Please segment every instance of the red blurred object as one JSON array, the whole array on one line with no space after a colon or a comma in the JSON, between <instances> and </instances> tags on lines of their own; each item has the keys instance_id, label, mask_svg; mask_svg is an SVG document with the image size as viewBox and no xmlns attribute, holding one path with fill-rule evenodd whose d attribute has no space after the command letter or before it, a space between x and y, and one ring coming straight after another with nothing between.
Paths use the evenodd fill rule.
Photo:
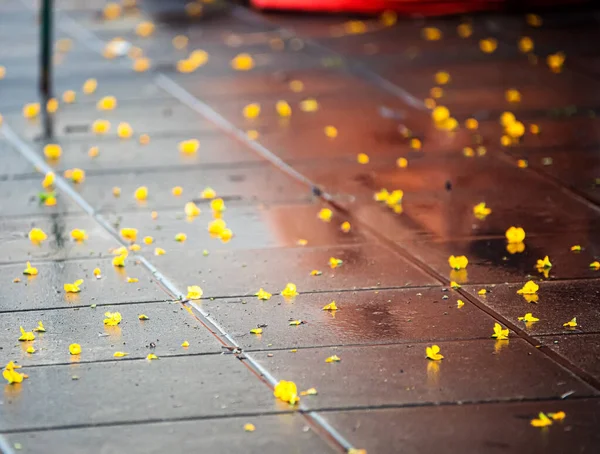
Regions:
<instances>
[{"instance_id":1,"label":"red blurred object","mask_svg":"<svg viewBox=\"0 0 600 454\"><path fill-rule=\"evenodd\" d=\"M250 0L253 6L262 9L292 10L299 11L322 12L335 12L376 13L387 11L394 11L401 15L413 15L436 16L469 13L473 12L501 10L510 4L515 5L515 0ZM519 0L518 5L522 8L552 6L584 3L588 0Z\"/></svg>"}]
</instances>

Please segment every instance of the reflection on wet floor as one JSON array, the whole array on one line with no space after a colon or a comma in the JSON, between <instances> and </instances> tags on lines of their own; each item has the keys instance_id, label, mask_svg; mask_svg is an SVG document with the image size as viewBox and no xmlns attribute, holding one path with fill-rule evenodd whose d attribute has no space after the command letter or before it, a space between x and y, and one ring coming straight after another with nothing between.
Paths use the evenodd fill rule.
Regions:
<instances>
[{"instance_id":1,"label":"reflection on wet floor","mask_svg":"<svg viewBox=\"0 0 600 454\"><path fill-rule=\"evenodd\" d=\"M509 451L553 452L551 447L568 446L584 451L596 446L600 382L597 301L599 285L600 157L598 150L598 19L596 10L544 11L538 16L488 14L445 18L310 16L256 12L225 2L58 1L55 84L58 108L50 107L56 137L46 141L40 135L42 122L37 101L37 15L25 4L0 0L0 41L15 43L0 46L0 155L0 308L2 365L14 360L29 379L5 385L1 429L15 450L38 453L41 447L70 452L120 450L158 453L165 445L195 447L201 442L215 452L367 452L488 452L493 446ZM278 380L295 381L301 400L271 396ZM47 330L19 343L19 326L29 331L41 320ZM49 396L67 406L55 418ZM68 292L65 284L80 281L81 292ZM28 261L38 274L22 276ZM68 354L73 343L81 345L81 355ZM120 320L116 326L105 325L106 317ZM549 427L531 427L536 418ZM111 426L110 438L100 426Z\"/></svg>"}]
</instances>

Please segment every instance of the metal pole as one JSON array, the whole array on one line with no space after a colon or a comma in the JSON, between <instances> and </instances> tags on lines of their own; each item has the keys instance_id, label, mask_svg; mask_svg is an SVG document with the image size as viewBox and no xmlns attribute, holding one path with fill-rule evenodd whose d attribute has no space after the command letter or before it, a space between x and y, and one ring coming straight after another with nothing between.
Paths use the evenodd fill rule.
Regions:
<instances>
[{"instance_id":1,"label":"metal pole","mask_svg":"<svg viewBox=\"0 0 600 454\"><path fill-rule=\"evenodd\" d=\"M42 0L41 23L40 44L41 48L40 57L40 92L42 100L41 107L44 125L44 137L49 140L53 135L52 119L47 110L48 101L52 98L52 61L53 35L52 31L53 19L53 0Z\"/></svg>"}]
</instances>

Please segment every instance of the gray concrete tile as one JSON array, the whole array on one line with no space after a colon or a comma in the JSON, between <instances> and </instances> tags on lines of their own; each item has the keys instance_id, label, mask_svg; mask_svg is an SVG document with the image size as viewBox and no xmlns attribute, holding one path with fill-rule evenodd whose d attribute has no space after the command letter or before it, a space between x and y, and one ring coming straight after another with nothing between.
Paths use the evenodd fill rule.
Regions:
<instances>
[{"instance_id":1,"label":"gray concrete tile","mask_svg":"<svg viewBox=\"0 0 600 454\"><path fill-rule=\"evenodd\" d=\"M260 301L252 297L237 299L219 299L201 302L201 307L246 349L292 348L305 347L368 344L405 343L419 341L437 341L488 337L494 320L467 301L461 309L457 309L456 301L462 297L454 292L443 292L441 287L428 288L327 293L301 295L292 301L287 301L281 296L273 296L269 301ZM340 310L331 312L321 309L333 300ZM259 324L265 326L261 335L252 335L249 330ZM289 326L290 320L300 320L306 323L299 326ZM441 299L448 294L449 300Z\"/></svg>"},{"instance_id":2,"label":"gray concrete tile","mask_svg":"<svg viewBox=\"0 0 600 454\"><path fill-rule=\"evenodd\" d=\"M260 161L259 155L241 143L222 134L201 134L201 145L197 153L190 155L181 154L177 146L183 139L183 134L179 136L169 133L165 136L152 137L150 132L150 144L140 145L137 134L135 139L126 141L115 138L82 137L78 138L59 140L64 153L55 166L61 170L76 167L81 168L90 173L116 171L149 169L184 168L190 166L200 166L229 164L246 165ZM95 158L90 158L88 153L91 146L98 147L99 153ZM192 137L197 134L192 130L188 133ZM43 146L39 145L37 149L42 152Z\"/></svg>"},{"instance_id":3,"label":"gray concrete tile","mask_svg":"<svg viewBox=\"0 0 600 454\"><path fill-rule=\"evenodd\" d=\"M271 202L286 202L293 203L309 201L313 199L309 188L269 164L265 164L246 168L227 168L206 169L189 167L170 172L148 172L89 176L83 184L78 185L76 189L92 206L98 210L120 214L124 211L142 211L148 213L149 220L151 210L159 210L169 208L183 209L185 203L191 200L201 203L200 193L207 187L211 187L227 202L238 201L242 203ZM141 186L146 186L148 190L148 199L144 202L135 201L134 191ZM181 186L184 192L182 197L173 196L171 191L174 186ZM112 187L121 187L121 197L113 197Z\"/></svg>"},{"instance_id":4,"label":"gray concrete tile","mask_svg":"<svg viewBox=\"0 0 600 454\"><path fill-rule=\"evenodd\" d=\"M578 397L595 395L597 391L575 377L521 339L515 338L505 341L490 339L481 340L438 342L444 359L439 362L433 362L425 358L425 349L429 344L298 349L295 353L290 351L276 352L269 358L266 351L254 354L262 365L279 378L296 382L299 389L317 388L319 395L304 397L304 404L310 409L364 406L368 407L388 405L415 405L423 403L472 402L511 399L538 399L557 398L565 392L573 391ZM336 354L342 361L335 363L325 363L326 358ZM490 336L493 331L493 324L489 325Z\"/></svg>"},{"instance_id":5,"label":"gray concrete tile","mask_svg":"<svg viewBox=\"0 0 600 454\"><path fill-rule=\"evenodd\" d=\"M0 241L3 251L0 263L7 263L35 261L60 260L82 258L99 258L109 255L109 249L121 246L111 235L89 216L74 216L56 215L57 216L17 218L0 218ZM48 235L48 239L40 244L33 244L27 236L32 228L40 228ZM80 242L73 240L71 233L73 229L85 230L88 236L87 240Z\"/></svg>"},{"instance_id":6,"label":"gray concrete tile","mask_svg":"<svg viewBox=\"0 0 600 454\"><path fill-rule=\"evenodd\" d=\"M119 214L106 214L107 219L112 223L118 221L120 225L139 229L138 238L147 235L154 237L154 242L150 247L141 244L148 258L152 259L154 247L159 246L172 253L183 250L201 251L205 249L212 251L282 247L300 247L298 242L301 238L307 241L306 247L315 247L336 245L343 246L374 241L373 237L356 226L345 234L340 227L344 218L339 212L330 223L326 223L317 218L318 211L325 206L320 203L289 205L276 205L227 203L223 218L235 236L227 243L223 243L217 238L212 238L206 226L213 220L209 200L198 201L197 205L202 211L200 215L194 218L187 218L184 213L184 204L196 194L189 194L186 187L182 196L172 199L179 201L179 211L161 210L156 220L148 222L149 214L139 212ZM188 236L184 245L174 241L175 235L181 232Z\"/></svg>"},{"instance_id":7,"label":"gray concrete tile","mask_svg":"<svg viewBox=\"0 0 600 454\"><path fill-rule=\"evenodd\" d=\"M177 101L170 101L160 98L141 101L135 100L122 100L113 111L99 111L88 104L72 104L58 110L53 116L56 133L58 137L65 136L65 128L90 128L85 134L92 139L95 135L91 130L91 124L98 119L104 119L111 122L111 129L107 135L117 138L117 127L120 122L129 122L136 136L143 133L149 134L166 131L174 133L196 130L200 140L203 133L214 131L215 127L193 110ZM21 135L29 139L35 138L40 132L41 121L39 118L31 120L25 119L20 112L5 115L5 121ZM125 140L137 140L133 137ZM186 137L181 140L190 138Z\"/></svg>"},{"instance_id":8,"label":"gray concrete tile","mask_svg":"<svg viewBox=\"0 0 600 454\"><path fill-rule=\"evenodd\" d=\"M112 360L115 351L126 351L130 358L145 358L150 352L159 356L221 352L221 345L212 334L195 320L180 304L162 303L139 303L141 304L106 305L89 308L57 309L8 313L0 313L0 343L4 346L0 354L3 363L13 360L24 366L33 366L80 361L87 362L105 360ZM32 342L18 342L20 325L30 332L40 321L45 325L46 333L35 333L37 339ZM108 326L103 324L105 312L119 312L122 316L122 320L118 326ZM69 347L73 342L81 345L82 353L77 357L70 356ZM33 354L27 354L26 349L32 345L37 351ZM140 313L148 316L150 320L138 320ZM191 345L186 348L180 347L185 340ZM157 347L150 347L153 342Z\"/></svg>"},{"instance_id":9,"label":"gray concrete tile","mask_svg":"<svg viewBox=\"0 0 600 454\"><path fill-rule=\"evenodd\" d=\"M132 453L161 454L168 451L174 454L195 451L200 445L205 451L232 454L241 452L257 454L272 453L308 454L334 452L318 435L307 427L301 415L282 414L263 416L233 417L224 419L170 422L78 429L63 429L48 431L9 434L7 438L11 444L20 443L22 453L35 453L47 450L59 450L66 454L74 454L84 452L91 454L101 454L126 451ZM243 426L247 423L253 423L257 430L253 433L244 432Z\"/></svg>"},{"instance_id":10,"label":"gray concrete tile","mask_svg":"<svg viewBox=\"0 0 600 454\"><path fill-rule=\"evenodd\" d=\"M80 208L66 196L61 193L56 193L57 204L54 206L46 206L40 202L39 194L44 192L41 183L44 177L42 174L36 174L32 172L29 179L12 179L0 180L0 217L5 218L12 218L16 216L55 216L59 217L67 213L78 214L83 214L83 210Z\"/></svg>"},{"instance_id":11,"label":"gray concrete tile","mask_svg":"<svg viewBox=\"0 0 600 454\"><path fill-rule=\"evenodd\" d=\"M391 453L400 451L409 454L422 454L437 452L475 454L485 452L541 453L556 452L588 452L600 439L596 428L599 423L600 399L581 399L560 401L517 403L495 403L475 405L435 406L420 408L387 409L328 413L325 418L354 444L372 453ZM538 417L540 411L545 413L562 411L566 412L566 419L543 429L531 427L530 420Z\"/></svg>"},{"instance_id":12,"label":"gray concrete tile","mask_svg":"<svg viewBox=\"0 0 600 454\"><path fill-rule=\"evenodd\" d=\"M0 138L0 178L7 178L11 175L22 173L31 173L33 170L33 166L15 150L4 140Z\"/></svg>"},{"instance_id":13,"label":"gray concrete tile","mask_svg":"<svg viewBox=\"0 0 600 454\"><path fill-rule=\"evenodd\" d=\"M38 270L38 276L26 276L22 274L24 265L6 265L1 267L0 280L2 291L0 295L0 312L81 307L98 304L170 300L169 296L154 282L150 273L140 265L136 265L132 259L127 260L125 269L113 267L111 258L47 263L32 263ZM65 293L63 287L64 283L72 283L79 279L84 279L80 293ZM93 275L93 271L98 266L102 272L102 279L96 279ZM130 283L126 282L128 276L138 278L140 282ZM13 283L14 278L19 278L21 282Z\"/></svg>"},{"instance_id":14,"label":"gray concrete tile","mask_svg":"<svg viewBox=\"0 0 600 454\"><path fill-rule=\"evenodd\" d=\"M233 356L208 356L165 357L159 360L116 360L112 362L63 365L21 369L30 376L25 382L5 389L2 405L2 413L7 416L0 421L0 432L37 429L62 428L66 426L88 426L97 424L154 421L177 418L212 417L289 410L289 405L276 401L268 387L252 376L250 371ZM56 413L57 405L62 409Z\"/></svg>"},{"instance_id":15,"label":"gray concrete tile","mask_svg":"<svg viewBox=\"0 0 600 454\"><path fill-rule=\"evenodd\" d=\"M154 258L153 263L181 288L191 285L199 285L204 289L204 297L254 295L261 287L272 293L279 293L290 282L296 284L298 292L349 290L364 288L377 288L438 285L438 282L393 252L381 246L367 243L362 245L315 248L283 248L260 250L215 251L206 256L199 250L180 249L177 254L169 253ZM333 270L328 266L331 256L343 260L343 265ZM322 270L322 276L311 276L311 270ZM180 267L180 263L186 263L185 270Z\"/></svg>"}]
</instances>

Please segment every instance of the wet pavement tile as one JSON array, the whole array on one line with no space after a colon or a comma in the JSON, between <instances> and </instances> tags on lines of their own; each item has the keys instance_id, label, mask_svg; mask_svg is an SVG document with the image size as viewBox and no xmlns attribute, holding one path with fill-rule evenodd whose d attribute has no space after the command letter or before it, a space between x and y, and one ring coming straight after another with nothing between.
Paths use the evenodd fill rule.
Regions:
<instances>
[{"instance_id":1,"label":"wet pavement tile","mask_svg":"<svg viewBox=\"0 0 600 454\"><path fill-rule=\"evenodd\" d=\"M490 326L494 323L493 319L468 302L458 310L456 301L462 297L454 292L442 291L441 287L427 288L327 293L300 295L290 302L278 294L267 301L261 301L253 297L238 299L218 299L211 301L201 301L199 305L246 349L269 349L345 345L403 343L433 340L437 341L489 337ZM250 334L250 329L266 324L261 335ZM327 311L322 308L334 301L339 310ZM301 325L290 325L290 321L300 321Z\"/></svg>"},{"instance_id":2,"label":"wet pavement tile","mask_svg":"<svg viewBox=\"0 0 600 454\"><path fill-rule=\"evenodd\" d=\"M113 304L133 302L167 301L169 297L153 280L150 273L143 266L134 264L132 259L126 263L126 268L113 267L111 259L93 259L60 262L40 263L33 262L32 265L38 269L38 276L23 276L24 265L6 265L1 267L0 280L2 291L0 295L0 312L83 307L95 304ZM81 293L65 293L63 286L67 283L73 283L82 278ZM97 280L92 271L97 267L101 269L102 278ZM138 283L127 283L127 276L140 279ZM14 282L17 277L20 281Z\"/></svg>"},{"instance_id":3,"label":"wet pavement tile","mask_svg":"<svg viewBox=\"0 0 600 454\"><path fill-rule=\"evenodd\" d=\"M169 172L160 171L119 173L89 176L83 183L75 186L76 191L97 210L106 212L121 213L125 211L146 211L150 220L150 211L173 208L183 209L187 202L192 201L203 205L203 200L200 195L205 188L209 187L215 190L218 196L226 202L252 203L261 202L286 202L290 203L307 202L314 198L309 188L268 163L241 168L218 168L208 169L188 167ZM143 186L148 188L147 200L139 201L134 198L135 190ZM182 196L173 196L172 189L178 186L183 188ZM111 190L115 187L121 188L121 195L116 198ZM179 157L179 151L174 149L171 154Z\"/></svg>"},{"instance_id":4,"label":"wet pavement tile","mask_svg":"<svg viewBox=\"0 0 600 454\"><path fill-rule=\"evenodd\" d=\"M115 171L122 172L126 169L132 170L151 169L175 169L193 166L205 168L209 166L229 165L242 166L261 161L259 155L243 144L227 136L219 134L200 134L200 146L196 153L191 155L180 153L178 144L183 140L181 135L171 134L155 137L150 133L150 142L146 144L141 144L138 138L126 141L114 138L79 137L81 138L59 140L63 153L60 160L55 163L49 163L58 169L63 170L76 167L84 169L87 173ZM88 151L93 147L98 147L98 156L91 158ZM36 145L37 152L42 153L43 145ZM189 131L190 137L198 133Z\"/></svg>"},{"instance_id":5,"label":"wet pavement tile","mask_svg":"<svg viewBox=\"0 0 600 454\"><path fill-rule=\"evenodd\" d=\"M406 241L398 244L440 274L451 280L464 284L497 284L505 282L524 282L529 279L537 281L541 279L568 279L600 277L600 273L589 266L596 260L600 253L594 229L562 234L526 237L524 243L509 244L505 237L487 238L475 238L459 240L410 242ZM447 260L451 255L458 256L465 255L470 262L465 270L452 270ZM537 266L538 260L543 260L547 255L553 266L545 272L543 268L539 272ZM582 245L582 252L571 252L571 246Z\"/></svg>"},{"instance_id":6,"label":"wet pavement tile","mask_svg":"<svg viewBox=\"0 0 600 454\"><path fill-rule=\"evenodd\" d=\"M12 175L23 173L29 173L33 172L33 166L15 150L4 140L0 139L0 180L8 179Z\"/></svg>"},{"instance_id":7,"label":"wet pavement tile","mask_svg":"<svg viewBox=\"0 0 600 454\"><path fill-rule=\"evenodd\" d=\"M421 153L422 157L409 157L407 169L400 169L392 163L361 165L357 163L344 165L339 162L324 162L320 165L310 164L301 164L293 166L328 193L351 195L346 200L380 206L382 211L391 211L386 206L373 200L375 193L383 189L404 191L402 202L402 216L410 218L404 223L419 231L426 231L442 238L452 238L476 235L502 235L510 225L521 225L530 233L546 233L572 230L574 225L587 225L598 218L597 212L585 203L574 200L572 196L558 191L556 186L531 173L491 157L467 158L456 156L443 157ZM473 207L483 201L493 212L482 223L473 216ZM352 210L352 203L343 203L345 208Z\"/></svg>"},{"instance_id":8,"label":"wet pavement tile","mask_svg":"<svg viewBox=\"0 0 600 454\"><path fill-rule=\"evenodd\" d=\"M505 403L493 403L474 405L436 406L416 408L384 409L326 413L326 419L355 445L374 453L401 452L409 454L424 454L434 452L458 452L474 454L485 452L545 453L550 452L588 452L589 447L595 446L600 440L596 427L599 421L600 399L578 399L576 400ZM529 420L537 418L540 411L547 413L564 411L567 418L543 429L532 427Z\"/></svg>"},{"instance_id":9,"label":"wet pavement tile","mask_svg":"<svg viewBox=\"0 0 600 454\"><path fill-rule=\"evenodd\" d=\"M590 334L579 334L576 332L571 334L553 335L536 337L540 344L546 346L563 357L569 362L575 365L598 381L600 378L600 365L597 359L600 354L600 334L596 333Z\"/></svg>"},{"instance_id":10,"label":"wet pavement tile","mask_svg":"<svg viewBox=\"0 0 600 454\"><path fill-rule=\"evenodd\" d=\"M201 137L202 133L215 131L215 127L193 110L177 101L168 101L163 98L153 100L138 101L134 100L123 100L113 111L99 111L80 104L74 104L58 110L53 116L55 130L58 137L65 137L66 131L74 129L83 133L91 138L95 136L91 130L93 122L99 119L109 120L111 128L107 135L109 137L117 137L117 129L120 122L130 123L134 136L124 140L135 141L139 134L148 134L167 131L171 133L195 131ZM40 119L28 120L17 114L7 115L5 120L16 132L22 136L32 139L40 135L41 125Z\"/></svg>"},{"instance_id":11,"label":"wet pavement tile","mask_svg":"<svg viewBox=\"0 0 600 454\"><path fill-rule=\"evenodd\" d=\"M41 202L40 195L45 193L41 183L44 178L44 174L31 172L31 174L21 175L28 178L18 179L10 178L3 180L0 179L0 218L5 218L11 220L17 217L35 217L46 216L59 218L67 214L84 214L83 210L72 201L68 196L57 192L55 195L56 201L56 205L52 206L47 206Z\"/></svg>"},{"instance_id":12,"label":"wet pavement tile","mask_svg":"<svg viewBox=\"0 0 600 454\"><path fill-rule=\"evenodd\" d=\"M114 360L113 355L115 351L126 351L129 358L144 359L150 352L160 357L178 355L221 352L221 344L180 305L166 302L162 304L144 304L100 305L94 308L53 309L10 313L0 313L0 323L3 328L0 332L0 342L4 347L1 352L2 362L15 361L24 366L36 366L60 363L71 363ZM40 320L47 332L34 333L36 337L35 342L19 342L20 326L29 331L38 326ZM116 327L103 324L106 312L120 313L123 319ZM69 346L72 342L81 345L81 355L71 356L69 352ZM25 351L32 345L35 349L35 354L29 354ZM180 346L185 341L189 341L189 347L185 348ZM146 315L149 320L140 320L139 315Z\"/></svg>"},{"instance_id":13,"label":"wet pavement tile","mask_svg":"<svg viewBox=\"0 0 600 454\"><path fill-rule=\"evenodd\" d=\"M289 282L295 284L299 293L323 291L350 290L365 288L381 288L438 285L438 282L392 251L379 245L366 243L358 245L312 248L280 248L261 250L248 249L231 251L212 251L206 256L200 251L184 250L177 254L167 254L153 258L152 263L183 289L191 285L199 285L204 289L204 297L235 296L253 296L261 287L274 294L282 291ZM335 269L330 269L329 262L331 257L343 260L343 265ZM311 276L312 269L323 272L321 276ZM181 268L180 263L186 263L185 269Z\"/></svg>"},{"instance_id":14,"label":"wet pavement tile","mask_svg":"<svg viewBox=\"0 0 600 454\"><path fill-rule=\"evenodd\" d=\"M290 407L275 401L268 387L251 376L251 372L233 356L206 355L202 356L167 357L157 360L137 360L117 359L111 362L47 366L21 369L30 376L25 382L5 389L2 406L3 414L7 416L0 421L0 432L40 429L61 428L65 426L88 426L92 425L158 421L175 418L212 417L241 414L259 414L272 411L284 411ZM60 404L62 412L52 411Z\"/></svg>"},{"instance_id":15,"label":"wet pavement tile","mask_svg":"<svg viewBox=\"0 0 600 454\"><path fill-rule=\"evenodd\" d=\"M181 210L161 210L156 220L149 221L148 213L128 213L104 216L113 224L138 229L138 241L151 260L155 246L174 254L187 249L200 252L205 249L212 252L219 251L283 247L298 247L345 246L375 241L373 237L367 234L359 227L355 227L346 233L341 230L342 219L341 214L330 222L324 222L317 218L320 209L324 207L322 203L287 205L257 205L232 203L227 205L223 217L234 236L230 241L224 242L211 235L208 230L209 223L213 221L209 200L196 203L202 213L195 217L187 217L184 213L185 193L180 199ZM184 243L177 243L174 238L179 233L184 233L187 237ZM150 236L154 240L148 247L141 241L144 236Z\"/></svg>"},{"instance_id":16,"label":"wet pavement tile","mask_svg":"<svg viewBox=\"0 0 600 454\"><path fill-rule=\"evenodd\" d=\"M51 215L46 217L26 218L0 218L0 242L3 252L0 263L14 263L14 262L59 260L83 258L98 258L109 255L109 249L119 247L119 243L96 222L88 216L71 216ZM34 228L42 229L49 238L40 244L33 244L28 237L29 231ZM88 237L85 241L75 241L71 235L74 230L83 230Z\"/></svg>"},{"instance_id":17,"label":"wet pavement tile","mask_svg":"<svg viewBox=\"0 0 600 454\"><path fill-rule=\"evenodd\" d=\"M537 298L533 295L521 295L516 293L524 283L520 284L502 284L491 287L486 287L488 294L481 296L475 296L480 287L464 287L476 298L496 312L522 328L529 334L536 335L587 333L600 332L600 315L596 309L598 297L600 296L600 279L589 279L558 282L539 282L540 287L537 293ZM522 317L527 313L532 313L534 317L539 318L539 322L529 322L519 321L517 317ZM576 316L578 325L574 328L562 326Z\"/></svg>"},{"instance_id":18,"label":"wet pavement tile","mask_svg":"<svg viewBox=\"0 0 600 454\"><path fill-rule=\"evenodd\" d=\"M107 452L143 452L149 454L161 454L167 451L186 451L194 451L200 445L209 452L216 452L227 454L242 452L254 454L272 454L284 452L292 454L306 454L336 452L312 430L304 430L308 427L301 415L282 414L241 417L232 417L203 420L168 422L76 429L57 429L49 431L19 432L7 435L8 441L14 445L19 443L21 453L35 453L46 450L59 450L65 454L77 454L83 452L91 454L103 454ZM253 423L257 429L255 433L244 432L244 424Z\"/></svg>"},{"instance_id":19,"label":"wet pavement tile","mask_svg":"<svg viewBox=\"0 0 600 454\"><path fill-rule=\"evenodd\" d=\"M303 397L303 404L310 409L415 405L427 403L437 404L455 402L472 402L511 399L541 399L556 398L569 391L579 397L596 395L597 391L577 378L521 339L514 338L507 341L497 341L493 339L446 342L437 343L444 358L441 362L431 361L425 357L426 344L416 344L385 346L343 347L299 349L295 352L285 351L275 353L269 358L267 351L253 354L265 368L281 379L294 381L300 390L316 387L319 395ZM326 363L326 358L336 355L340 358L340 362ZM489 325L489 333L493 332L493 324Z\"/></svg>"}]
</instances>

